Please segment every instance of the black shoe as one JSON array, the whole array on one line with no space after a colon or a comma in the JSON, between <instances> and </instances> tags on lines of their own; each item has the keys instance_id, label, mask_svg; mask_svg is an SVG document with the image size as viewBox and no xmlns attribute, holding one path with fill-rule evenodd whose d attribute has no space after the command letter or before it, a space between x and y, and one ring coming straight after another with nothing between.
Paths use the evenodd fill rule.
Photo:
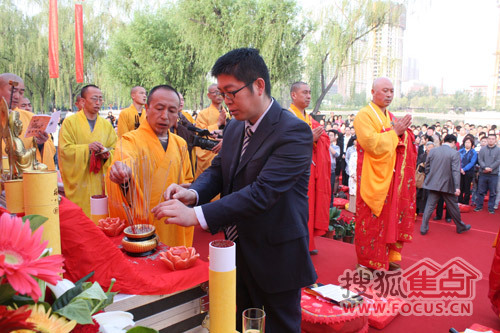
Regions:
<instances>
[{"instance_id":1,"label":"black shoe","mask_svg":"<svg viewBox=\"0 0 500 333\"><path fill-rule=\"evenodd\" d=\"M446 218L445 222L446 221L448 223L449 223L453 220L450 218Z\"/></svg>"},{"instance_id":2,"label":"black shoe","mask_svg":"<svg viewBox=\"0 0 500 333\"><path fill-rule=\"evenodd\" d=\"M320 252L316 249L313 250L308 252L310 252L310 255L316 255Z\"/></svg>"},{"instance_id":3,"label":"black shoe","mask_svg":"<svg viewBox=\"0 0 500 333\"><path fill-rule=\"evenodd\" d=\"M466 224L464 228L459 230L457 228L457 233L460 234L465 232L471 229L471 225L467 224Z\"/></svg>"},{"instance_id":4,"label":"black shoe","mask_svg":"<svg viewBox=\"0 0 500 333\"><path fill-rule=\"evenodd\" d=\"M423 230L420 231L421 235L426 235L428 231L429 230L425 231L421 231Z\"/></svg>"},{"instance_id":5,"label":"black shoe","mask_svg":"<svg viewBox=\"0 0 500 333\"><path fill-rule=\"evenodd\" d=\"M496 212L492 209L490 209L488 210L490 214L494 214Z\"/></svg>"},{"instance_id":6,"label":"black shoe","mask_svg":"<svg viewBox=\"0 0 500 333\"><path fill-rule=\"evenodd\" d=\"M433 219L434 221L438 221L442 219L442 217L435 216Z\"/></svg>"},{"instance_id":7,"label":"black shoe","mask_svg":"<svg viewBox=\"0 0 500 333\"><path fill-rule=\"evenodd\" d=\"M476 207L474 210L474 212L477 212L482 211L482 208Z\"/></svg>"}]
</instances>

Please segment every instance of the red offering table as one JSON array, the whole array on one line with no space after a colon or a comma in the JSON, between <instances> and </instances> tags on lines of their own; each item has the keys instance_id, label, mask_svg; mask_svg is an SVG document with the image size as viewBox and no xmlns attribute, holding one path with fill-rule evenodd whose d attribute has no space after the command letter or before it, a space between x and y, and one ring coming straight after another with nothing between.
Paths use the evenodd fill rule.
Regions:
<instances>
[{"instance_id":1,"label":"red offering table","mask_svg":"<svg viewBox=\"0 0 500 333\"><path fill-rule=\"evenodd\" d=\"M112 278L117 279L112 290L127 294L144 295L165 295L188 289L208 281L208 263L201 260L197 261L195 265L187 270L173 271L168 270L166 266L158 257L159 252L166 250L167 246L160 244L155 253L146 257L131 257L122 252L119 246L124 234L111 238L105 235L83 212L78 206L67 199L63 197L60 204L60 221L62 253L65 259L65 272L64 277L72 281L76 281L91 272L96 271L91 281L98 281L105 291L109 286Z\"/></svg>"}]
</instances>

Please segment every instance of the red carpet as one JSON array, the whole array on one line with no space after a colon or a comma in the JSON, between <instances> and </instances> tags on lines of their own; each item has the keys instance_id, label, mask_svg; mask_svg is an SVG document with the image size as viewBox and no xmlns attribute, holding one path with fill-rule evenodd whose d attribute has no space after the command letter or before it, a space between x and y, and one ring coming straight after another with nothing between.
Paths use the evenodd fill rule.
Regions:
<instances>
[{"instance_id":1,"label":"red carpet","mask_svg":"<svg viewBox=\"0 0 500 333\"><path fill-rule=\"evenodd\" d=\"M492 215L485 210L482 212L462 214L463 221L472 225L472 229L464 234L457 234L453 223L431 220L429 233L423 237L419 232L421 220L420 216L415 224L414 241L406 245L403 251L402 267L405 268L426 257L431 258L438 263L442 264L455 257L461 257L482 272L483 278L476 286L476 297L473 302L473 314L469 316L454 316L450 317L440 316L429 317L423 316L397 316L382 332L448 332L449 328L453 327L459 331L463 331L475 322L494 329L500 330L500 319L496 317L487 298L489 273L494 252L492 244L499 229L500 212ZM353 269L356 264L356 258L354 245L317 236L316 243L319 251L318 255L312 257L315 266L319 277L318 281L324 283L338 283L337 278L346 269ZM199 228L195 232L194 240L195 246L200 253L203 260L207 260L208 252L208 244L210 240L223 238L223 233L213 236ZM379 330L370 328L370 332L379 332Z\"/></svg>"}]
</instances>

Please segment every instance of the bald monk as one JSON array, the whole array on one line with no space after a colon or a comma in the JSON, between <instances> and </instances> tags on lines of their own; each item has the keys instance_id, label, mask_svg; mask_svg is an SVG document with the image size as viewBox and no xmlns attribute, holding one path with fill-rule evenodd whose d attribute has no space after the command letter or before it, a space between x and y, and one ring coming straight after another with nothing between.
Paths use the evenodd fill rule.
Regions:
<instances>
[{"instance_id":1,"label":"bald monk","mask_svg":"<svg viewBox=\"0 0 500 333\"><path fill-rule=\"evenodd\" d=\"M314 143L308 191L309 203L309 218L308 222L309 236L309 248L310 254L314 255L318 254L318 250L315 245L314 236L324 235L328 231L329 221L329 214L331 194L331 161L329 151L330 141L322 126L306 113L306 108L309 106L311 98L311 90L308 84L304 82L295 82L291 87L290 94L292 99L292 103L289 110L300 119L308 124L312 131Z\"/></svg>"},{"instance_id":2,"label":"bald monk","mask_svg":"<svg viewBox=\"0 0 500 333\"><path fill-rule=\"evenodd\" d=\"M112 153L117 140L117 136L110 122L98 115L103 102L101 89L94 85L85 85L81 91L81 96L84 100L83 109L65 119L59 132L59 164L66 197L82 208L85 214L90 218L90 196L102 194L104 183L104 176L111 162Z\"/></svg>"},{"instance_id":3,"label":"bald monk","mask_svg":"<svg viewBox=\"0 0 500 333\"><path fill-rule=\"evenodd\" d=\"M126 220L126 215L123 204L131 208L132 212L139 216L141 223L153 223L161 242L169 246L192 246L194 227L183 227L172 224L165 224L163 220L157 220L149 211L162 201L162 194L171 183L192 183L193 177L186 142L180 137L168 131L171 125L176 122L180 103L179 95L175 89L167 85L160 85L152 89L148 97L146 107L146 119L137 130L126 133L119 141L107 179L108 199L110 216L116 216ZM149 197L148 207L143 206L145 192ZM149 175L150 179L144 179L145 175Z\"/></svg>"},{"instance_id":4,"label":"bald monk","mask_svg":"<svg viewBox=\"0 0 500 333\"><path fill-rule=\"evenodd\" d=\"M417 153L414 143L414 137L412 131L408 128L411 124L411 115L407 115L400 119L396 119L387 109L393 99L394 89L391 81L386 78L379 78L374 81L371 92L373 97L369 105L360 110L354 120L354 126L357 136L358 145L357 178L357 196L355 222L355 243L359 269L363 271L384 270L396 270L400 268L401 253L404 242L410 242L412 239L416 208L415 204L416 188L414 179Z\"/></svg>"},{"instance_id":5,"label":"bald monk","mask_svg":"<svg viewBox=\"0 0 500 333\"><path fill-rule=\"evenodd\" d=\"M118 138L120 138L126 133L133 130L137 129L142 122L146 119L146 113L144 109L144 105L146 101L147 96L145 88L140 86L136 86L131 89L130 95L132 99L132 103L129 107L124 109L120 112L118 121L117 130Z\"/></svg>"},{"instance_id":6,"label":"bald monk","mask_svg":"<svg viewBox=\"0 0 500 333\"><path fill-rule=\"evenodd\" d=\"M211 105L199 113L196 120L196 126L202 129L206 129L211 132L218 130L224 127L226 123L227 114L222 105L223 99L221 96L216 84L213 84L208 87L207 97L211 100ZM201 147L196 147L197 164L196 166L195 179L205 170L210 166L213 159L217 154L212 151L199 148Z\"/></svg>"},{"instance_id":7,"label":"bald monk","mask_svg":"<svg viewBox=\"0 0 500 333\"><path fill-rule=\"evenodd\" d=\"M31 111L31 104L28 98L24 97L25 88L24 81L17 75L9 73L0 74L0 97L3 97L9 104L12 88L8 81L13 81L18 82L18 86L14 88L14 92L12 95L12 102L11 109L19 112L19 118L22 123L22 131L19 137L27 150L34 147L33 137L25 138L26 131L31 120L34 114ZM36 159L47 166L48 170L56 170L55 166L54 157L56 150L53 142L50 138L48 134L44 132L40 132L35 136L36 146ZM7 156L4 151L1 155ZM23 109L28 107L30 110ZM22 104L23 108L19 108Z\"/></svg>"}]
</instances>

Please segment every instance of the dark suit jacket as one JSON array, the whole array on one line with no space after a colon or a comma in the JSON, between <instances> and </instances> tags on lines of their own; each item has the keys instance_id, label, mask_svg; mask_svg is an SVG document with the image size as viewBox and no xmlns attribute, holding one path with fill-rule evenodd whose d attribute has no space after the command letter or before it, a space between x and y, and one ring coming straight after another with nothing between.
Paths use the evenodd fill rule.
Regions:
<instances>
[{"instance_id":1,"label":"dark suit jacket","mask_svg":"<svg viewBox=\"0 0 500 333\"><path fill-rule=\"evenodd\" d=\"M460 160L460 156L459 152L450 147L446 143L441 146L430 150L426 162L426 168L425 170L426 176L423 188L448 193L455 193L456 189L460 189L460 171L461 167Z\"/></svg>"},{"instance_id":2,"label":"dark suit jacket","mask_svg":"<svg viewBox=\"0 0 500 333\"><path fill-rule=\"evenodd\" d=\"M252 137L245 153L239 162L245 122L234 120L226 127L221 151L214 159L211 166L195 181L191 188L197 191L204 215L211 232L215 233L227 226L236 224L239 237L239 245L255 281L265 292L274 293L295 289L314 283L317 277L312 264L308 249L308 184L313 145L312 132L308 125L273 101L273 105L262 120ZM221 199L214 202L208 202L220 192Z\"/></svg>"}]
</instances>

